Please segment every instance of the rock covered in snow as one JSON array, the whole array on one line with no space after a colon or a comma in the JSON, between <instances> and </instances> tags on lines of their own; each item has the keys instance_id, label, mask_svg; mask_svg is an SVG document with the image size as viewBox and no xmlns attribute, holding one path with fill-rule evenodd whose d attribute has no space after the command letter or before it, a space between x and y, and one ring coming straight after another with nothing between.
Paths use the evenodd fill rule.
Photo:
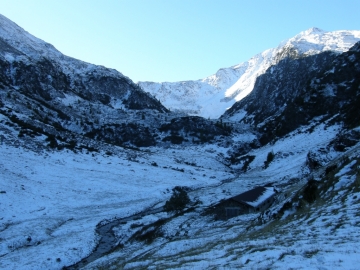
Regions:
<instances>
[{"instance_id":1,"label":"rock covered in snow","mask_svg":"<svg viewBox=\"0 0 360 270\"><path fill-rule=\"evenodd\" d=\"M280 43L278 47L270 49L256 55L247 61L228 68L223 68L219 70L214 74L206 78L194 81L170 82L139 82L138 84L146 91L157 97L165 106L171 110L179 110L194 115L213 118L218 118L237 101L241 100L253 90L257 77L265 73L269 67L276 64L283 59L287 57L298 58L304 56L308 56L317 54L321 52L332 51L340 53L346 51L358 41L360 41L360 31L337 31L327 32L314 27L300 33L294 37Z\"/></svg>"}]
</instances>

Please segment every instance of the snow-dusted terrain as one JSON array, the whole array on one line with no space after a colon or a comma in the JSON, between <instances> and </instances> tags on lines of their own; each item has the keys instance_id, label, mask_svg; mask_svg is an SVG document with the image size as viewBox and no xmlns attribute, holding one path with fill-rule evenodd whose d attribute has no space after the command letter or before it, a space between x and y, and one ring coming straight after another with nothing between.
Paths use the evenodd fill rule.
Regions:
<instances>
[{"instance_id":1,"label":"snow-dusted terrain","mask_svg":"<svg viewBox=\"0 0 360 270\"><path fill-rule=\"evenodd\" d=\"M41 60L43 57L51 59L63 67L64 67L63 72L66 74L80 74L90 72L99 67L95 65L78 60L64 55L60 52L52 45L32 35L21 28L15 23L11 21L4 16L0 14L0 37L5 41L14 46L17 50L23 54L18 58L25 62L27 57L37 60ZM113 76L123 76L120 72L103 67L102 70L108 74L109 71L113 73ZM8 54L8 60L14 61L13 55Z\"/></svg>"},{"instance_id":2,"label":"snow-dusted terrain","mask_svg":"<svg viewBox=\"0 0 360 270\"><path fill-rule=\"evenodd\" d=\"M231 67L218 70L215 74L203 79L193 81L171 82L139 82L138 84L146 91L152 94L171 110L178 110L193 115L198 115L207 118L218 118L237 101L241 100L252 91L257 77L262 74L272 65L276 64L286 57L299 57L312 55L329 50L340 53L346 51L358 41L360 40L360 31L339 31L327 32L316 28L312 28L302 32L294 37L280 43L278 47L270 49L256 55L247 61Z\"/></svg>"},{"instance_id":3,"label":"snow-dusted terrain","mask_svg":"<svg viewBox=\"0 0 360 270\"><path fill-rule=\"evenodd\" d=\"M89 254L96 245L95 227L102 220L117 217L125 217L141 211L150 206L169 198L169 189L177 185L196 187L214 184L233 176L222 164L218 163L210 153L196 154L196 150L190 151L174 149L157 153L125 153L121 156L108 156L104 153L95 154L77 153L64 151L35 153L26 149L3 144L1 148L1 154L0 213L0 269L54 269L74 263ZM196 161L197 167L175 162L180 157L188 161ZM158 167L151 166L151 162L156 162ZM61 258L61 262L57 263L56 258Z\"/></svg>"},{"instance_id":4,"label":"snow-dusted terrain","mask_svg":"<svg viewBox=\"0 0 360 270\"><path fill-rule=\"evenodd\" d=\"M281 187L280 199L306 183L306 176L309 172L306 163L307 150L325 148L340 130L340 126L326 127L322 123L311 134L305 129L297 131L273 144L248 153L256 156L248 172L237 176L216 159L217 154L225 153L226 149L215 145L203 147L175 147L164 150L153 148L146 152L128 151L118 155L76 153L65 151L35 153L24 148L6 144L1 145L1 193L0 268L5 269L59 269L63 266L72 264L86 256L96 247L98 237L93 230L100 221L130 216L147 208L161 206L170 195L169 190L176 185L185 185L195 189L189 193L191 199L201 199L202 205L194 211L170 220L162 228L164 235L149 245L142 242L126 242L129 238L140 224L145 225L170 216L165 213L147 215L113 229L125 247L90 265L114 264L129 269L152 266L181 268L236 267L272 267L288 269L289 264L296 268L305 269L316 266L331 267L335 264L347 268L360 262L357 255L358 225L360 221L356 213L359 209L358 192L347 190L357 183L358 176L355 172L359 167L359 150L350 155L351 163L336 175L339 179L333 190L329 189L326 194L339 194L331 199L317 204L279 221L274 221L260 226L257 222L260 214L250 214L226 221L214 221L211 216L201 216L200 213L210 205L259 185L271 183ZM269 151L275 152L275 159L266 170L262 167ZM325 155L328 160L332 160L344 154L332 151ZM239 136L238 141L247 140L249 135ZM336 234L330 235L335 226Z\"/></svg>"},{"instance_id":5,"label":"snow-dusted terrain","mask_svg":"<svg viewBox=\"0 0 360 270\"><path fill-rule=\"evenodd\" d=\"M360 262L358 252L360 217L360 113L360 43L348 49L360 36L360 31L326 32L313 28L237 66L221 70L215 75L199 81L168 84L149 84L162 94L156 97L188 113L217 117L236 100L241 98L251 90L257 76L265 72L267 66L278 64L256 80L269 87L267 91L253 90L250 119L243 107L232 106L232 116L211 120L169 111L159 102L119 72L64 56L51 45L34 37L0 14L0 269L7 269L248 269L357 269ZM274 201L265 211L248 213L222 221L214 210L225 200L259 186L265 186L275 194ZM192 200L184 209L174 212L165 212L163 206L172 198L172 189L180 185ZM291 59L282 66L279 61L288 55L295 59L314 54L300 70L300 61ZM288 67L303 75L295 77ZM317 70L325 63L328 69ZM319 54L328 50L340 52ZM317 72L306 72L314 67Z\"/></svg>"},{"instance_id":6,"label":"snow-dusted terrain","mask_svg":"<svg viewBox=\"0 0 360 270\"><path fill-rule=\"evenodd\" d=\"M346 155L329 151L328 159L346 157L350 160L345 159L334 178L325 178L321 181L329 182L322 192L322 198L313 205L305 205L299 210L287 209L281 219L271 220L271 214L278 211L278 204L270 208L269 215L249 214L226 221L216 221L210 216L202 216L200 209L172 219L162 226L163 235L150 244L125 241L136 230L134 224L148 224L165 217L163 213L152 215L121 225L115 230L123 240L124 247L117 251L90 265L87 269L97 266L130 269L148 268L185 269L237 269L241 268L250 269L290 269L331 269L335 268L356 269L360 261L358 254L359 227L360 219L357 213L360 206L359 173L360 151L358 145ZM323 125L319 125L313 133L294 133L270 147L251 152L257 156L252 168L248 173L240 175L236 180L217 187L190 193L194 196L198 196L206 205L217 202L221 197L228 197L260 183L275 182L282 188L278 198L285 202L295 194L299 188L306 183L305 174L306 146L314 149L325 146L333 137L338 127L329 128L327 132L323 132ZM260 169L269 150L273 150L277 157L267 170ZM338 187L341 182L347 183Z\"/></svg>"}]
</instances>

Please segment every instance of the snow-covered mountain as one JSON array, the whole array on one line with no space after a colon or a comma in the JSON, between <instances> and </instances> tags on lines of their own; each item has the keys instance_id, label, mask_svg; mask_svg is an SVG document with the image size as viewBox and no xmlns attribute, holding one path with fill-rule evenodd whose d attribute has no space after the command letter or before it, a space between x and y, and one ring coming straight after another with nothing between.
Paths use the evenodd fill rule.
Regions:
<instances>
[{"instance_id":1,"label":"snow-covered mountain","mask_svg":"<svg viewBox=\"0 0 360 270\"><path fill-rule=\"evenodd\" d=\"M221 269L256 268L277 269L340 268L351 269L360 264L358 253L360 215L360 61L360 41L349 49L343 30L341 35L344 42L321 42L335 51L320 46L316 50L305 45L318 36L320 30L312 29L300 49L284 46L271 58L276 64L257 77L252 92L229 109L220 119L215 121L196 116L187 116L167 111L161 103L117 71L89 64L63 55L52 46L32 36L10 21L0 15L0 269L126 269L152 268L169 269ZM265 212L256 211L219 221L213 209L221 202L255 187L272 185L278 192ZM182 186L192 202L179 212L165 212L163 206L172 199L171 190L176 186ZM231 88L236 77L234 68L221 70L223 80L208 80L214 85ZM352 42L355 36L352 32L348 38Z\"/></svg>"},{"instance_id":2,"label":"snow-covered mountain","mask_svg":"<svg viewBox=\"0 0 360 270\"><path fill-rule=\"evenodd\" d=\"M59 99L63 104L69 99L84 99L94 101L100 101L105 104L118 108L129 109L155 109L161 111L167 110L156 100L147 93L143 91L127 77L115 70L87 63L64 55L49 44L33 36L17 25L2 15L0 15L0 59L2 62L3 84L23 89L26 84L33 84L31 87L35 84L39 95L46 95L45 99ZM37 76L42 70L43 76Z\"/></svg>"},{"instance_id":3,"label":"snow-covered mountain","mask_svg":"<svg viewBox=\"0 0 360 270\"><path fill-rule=\"evenodd\" d=\"M146 91L150 93L160 100L165 106L171 110L178 110L190 114L204 117L217 118L221 115L236 102L248 95L253 89L256 80L259 75L264 74L269 67L276 64L283 59L287 57L296 58L313 55L326 51L331 51L340 53L346 51L358 41L360 40L360 31L339 31L327 32L316 28L312 28L302 32L294 37L280 43L278 47L270 49L256 55L247 61L231 67L218 70L215 74L200 80L193 81L171 82L155 83L157 82L139 82L138 84Z\"/></svg>"},{"instance_id":4,"label":"snow-covered mountain","mask_svg":"<svg viewBox=\"0 0 360 270\"><path fill-rule=\"evenodd\" d=\"M4 16L0 15L0 102L4 107L3 114L15 118L22 123L23 129L27 126L42 132L53 138L53 146L58 145L52 136L60 136L59 131L71 132L75 137L80 134L93 138L96 136L113 142L119 144L135 142L140 145L151 145L156 142L149 134L149 130L143 126L139 127L139 119L147 117L147 125L151 125L155 116L158 117L168 111L161 103L148 93L143 91L139 86L116 70L84 62L64 55L49 44L33 36ZM72 136L62 134L61 136L69 141ZM133 119L137 119L135 125Z\"/></svg>"},{"instance_id":5,"label":"snow-covered mountain","mask_svg":"<svg viewBox=\"0 0 360 270\"><path fill-rule=\"evenodd\" d=\"M32 35L16 24L4 16L0 14L0 36L3 47L5 42L8 46L14 47L13 51L8 49L4 56L8 61L18 61L16 60L25 61L26 59L29 61L39 61L43 59L50 59L60 65L64 74L80 74L90 72L95 69L98 69L97 72L104 71L102 72L110 73L116 76L124 76L119 72L112 69L108 69L102 66L98 66L75 59L64 55L52 45Z\"/></svg>"}]
</instances>

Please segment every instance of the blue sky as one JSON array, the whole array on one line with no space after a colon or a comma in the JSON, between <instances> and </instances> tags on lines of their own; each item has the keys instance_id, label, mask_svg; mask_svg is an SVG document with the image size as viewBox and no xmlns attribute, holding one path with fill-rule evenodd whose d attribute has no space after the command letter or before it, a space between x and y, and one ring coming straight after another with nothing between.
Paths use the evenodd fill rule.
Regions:
<instances>
[{"instance_id":1,"label":"blue sky","mask_svg":"<svg viewBox=\"0 0 360 270\"><path fill-rule=\"evenodd\" d=\"M340 30L360 30L360 21L359 16L360 0L246 0L83 0L0 0L0 13L7 17L32 34L52 44L64 54L92 63L116 69L135 81L176 81L200 79L213 74L220 68L232 66L247 60L266 49L275 47L281 42L311 27L317 27L327 31Z\"/></svg>"}]
</instances>

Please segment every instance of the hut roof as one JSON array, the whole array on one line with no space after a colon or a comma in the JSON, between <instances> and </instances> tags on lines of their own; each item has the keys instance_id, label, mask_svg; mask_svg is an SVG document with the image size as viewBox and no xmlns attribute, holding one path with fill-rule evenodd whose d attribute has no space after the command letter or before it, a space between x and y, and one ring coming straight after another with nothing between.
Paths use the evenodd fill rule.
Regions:
<instances>
[{"instance_id":1,"label":"hut roof","mask_svg":"<svg viewBox=\"0 0 360 270\"><path fill-rule=\"evenodd\" d=\"M276 193L273 187L264 187L260 186L253 189L240 194L231 198L233 200L238 202L247 204L253 207L257 207L259 205L267 199L274 195Z\"/></svg>"}]
</instances>

